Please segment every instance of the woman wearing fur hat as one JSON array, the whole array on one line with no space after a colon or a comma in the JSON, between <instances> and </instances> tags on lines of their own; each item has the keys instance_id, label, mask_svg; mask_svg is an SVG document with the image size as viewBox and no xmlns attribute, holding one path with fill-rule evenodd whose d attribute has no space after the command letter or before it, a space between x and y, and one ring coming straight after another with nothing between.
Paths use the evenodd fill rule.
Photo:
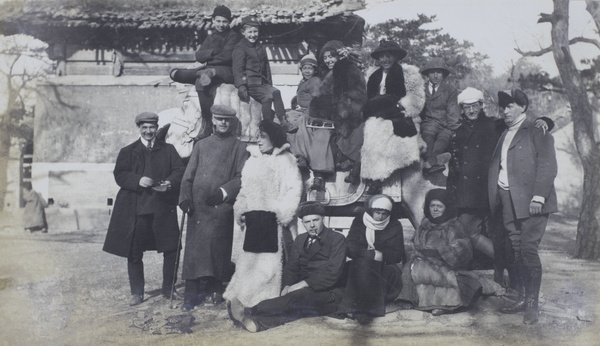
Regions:
<instances>
[{"instance_id":1,"label":"woman wearing fur hat","mask_svg":"<svg viewBox=\"0 0 600 346\"><path fill-rule=\"evenodd\" d=\"M361 155L363 161L361 175L363 179L370 181L368 193L377 193L381 184L376 183L387 179L392 173L413 163L420 159L419 140L415 123L420 121L419 115L423 107L425 100L424 81L415 66L407 65L399 65L399 61L408 53L393 41L381 41L380 46L372 52L371 56L375 59L380 66L369 78L367 89L369 100L365 108L365 114L368 118L365 124L364 139Z\"/></svg>"},{"instance_id":2,"label":"woman wearing fur hat","mask_svg":"<svg viewBox=\"0 0 600 346\"><path fill-rule=\"evenodd\" d=\"M437 316L461 307L468 307L480 291L484 294L491 294L503 292L499 285L491 280L463 269L471 259L473 251L469 235L464 231L464 227L457 217L457 211L451 193L443 189L432 189L427 193L424 208L425 217L416 231L413 240L415 254L406 267L406 272L403 276L403 285L402 292L398 299L408 300L416 304L416 309L428 311Z\"/></svg>"},{"instance_id":3,"label":"woman wearing fur hat","mask_svg":"<svg viewBox=\"0 0 600 346\"><path fill-rule=\"evenodd\" d=\"M248 148L250 155L242 171L241 180L241 188L234 206L234 214L237 225L234 236L234 242L232 259L236 265L236 270L224 294L224 298L230 301L236 297L245 307L251 307L266 299L278 297L281 290L282 271L284 258L284 238L289 235L291 224L301 197L302 183L294 155L289 150L285 132L281 126L269 120L265 120L260 123L257 144Z\"/></svg>"},{"instance_id":4,"label":"woman wearing fur hat","mask_svg":"<svg viewBox=\"0 0 600 346\"><path fill-rule=\"evenodd\" d=\"M348 182L359 183L360 150L363 142L363 109L367 100L366 84L362 70L362 65L356 54L352 53L341 41L333 40L327 42L320 51L319 61L322 65L322 73L326 73L320 88L320 95L311 100L309 111L310 117L332 120L335 126L334 153L337 163L341 163L346 159L350 160L354 173L349 177Z\"/></svg>"},{"instance_id":5,"label":"woman wearing fur hat","mask_svg":"<svg viewBox=\"0 0 600 346\"><path fill-rule=\"evenodd\" d=\"M402 284L401 279L401 273L398 263L406 261L402 226L396 218L392 216L393 201L389 196L381 194L371 197L366 204L367 211L360 217L356 217L352 224L346 240L347 248L347 256L351 258L345 292L338 311L340 313L352 314L359 323L366 324L370 322L372 317L385 315L385 303L392 301L398 296Z\"/></svg>"}]
</instances>

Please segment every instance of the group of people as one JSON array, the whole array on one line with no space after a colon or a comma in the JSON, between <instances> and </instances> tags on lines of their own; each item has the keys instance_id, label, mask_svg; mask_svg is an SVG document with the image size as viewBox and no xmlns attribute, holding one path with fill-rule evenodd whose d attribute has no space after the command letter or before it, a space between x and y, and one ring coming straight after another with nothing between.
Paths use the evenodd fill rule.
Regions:
<instances>
[{"instance_id":1,"label":"group of people","mask_svg":"<svg viewBox=\"0 0 600 346\"><path fill-rule=\"evenodd\" d=\"M197 85L205 126L186 166L172 146L156 138L158 115L144 112L135 117L141 138L120 151L113 174L120 187L103 250L127 258L132 306L144 302L143 251L154 250L164 253L162 295L171 299L179 294L175 289L181 244L176 207L189 216L181 277L185 280L182 309L187 312L202 304L220 304L225 300L233 322L255 333L305 316L326 315L350 317L364 324L385 313L386 304L400 300L437 315L468 306L478 294L489 294L495 286L466 268L476 250L494 259L495 281L504 284L504 269L508 270L510 285L520 294L515 304L501 309L508 313L525 311L524 324L537 322L541 267L538 249L549 215L557 209L553 181L557 171L550 119L542 118L533 123L525 114L530 102L521 90L497 93L505 120L494 120L483 113L483 93L470 87L460 92L444 79L451 72L436 58L421 69L398 63L408 52L392 41L383 41L371 55L381 67L365 80L359 58L339 41L328 41L317 55L303 56L300 66L302 77L293 112L285 112L279 90L272 86L267 54L258 41L259 24L251 18L242 19L241 36L229 29L231 10L218 5L213 12L213 32L196 54L200 65L190 69L177 69L171 72L172 79ZM381 185L394 171L423 160L423 175L439 174L450 160L447 188L428 191L424 207L425 217L413 235L414 252L406 253L403 232L390 197L381 193ZM325 227L326 207L318 202L303 201L302 171L311 169L321 189L325 175L338 170L348 171L346 182L368 181L369 188L365 211L356 216L347 236ZM214 87L221 83L234 83L242 102L254 98L264 107L255 145L247 145L236 137L237 116L233 108L213 103ZM297 232L298 217L306 232Z\"/></svg>"}]
</instances>

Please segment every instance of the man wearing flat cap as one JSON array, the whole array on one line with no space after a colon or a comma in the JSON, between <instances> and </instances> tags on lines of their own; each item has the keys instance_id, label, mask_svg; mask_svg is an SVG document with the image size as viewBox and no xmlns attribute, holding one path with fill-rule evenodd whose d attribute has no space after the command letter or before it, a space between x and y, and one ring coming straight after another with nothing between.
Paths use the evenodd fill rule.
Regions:
<instances>
[{"instance_id":1,"label":"man wearing flat cap","mask_svg":"<svg viewBox=\"0 0 600 346\"><path fill-rule=\"evenodd\" d=\"M116 181L120 188L116 198L103 249L106 252L127 258L131 296L130 305L137 305L143 302L144 290L144 280L143 253L147 250L156 250L163 253L163 274L162 293L165 298L171 298L173 292L173 283L176 278L179 253L178 245L179 237L179 229L177 221L177 209L179 187L185 168L174 146L155 139L158 126L158 114L145 112L134 117L141 138L120 150L113 173Z\"/></svg>"},{"instance_id":2,"label":"man wearing flat cap","mask_svg":"<svg viewBox=\"0 0 600 346\"><path fill-rule=\"evenodd\" d=\"M336 312L343 294L345 279L343 275L346 256L345 237L340 233L331 230L324 226L323 219L325 212L324 205L311 201L302 203L299 207L297 212L307 232L297 236L290 252L289 259L284 268L281 296L263 301L251 308L244 307L237 299L232 300L228 308L230 315L234 322L251 332L266 330L300 318L330 314Z\"/></svg>"},{"instance_id":3,"label":"man wearing flat cap","mask_svg":"<svg viewBox=\"0 0 600 346\"><path fill-rule=\"evenodd\" d=\"M241 186L241 172L248 155L245 145L235 135L238 122L235 110L225 105L213 105L211 109L212 116L213 132L209 137L196 143L185 171L181 185L179 204L180 208L189 215L183 264L182 278L186 280L184 298L183 310L189 311L195 306L203 303L205 299L215 305L222 302L223 282L229 280L232 274L231 254L233 237L233 205Z\"/></svg>"},{"instance_id":4,"label":"man wearing flat cap","mask_svg":"<svg viewBox=\"0 0 600 346\"><path fill-rule=\"evenodd\" d=\"M554 183L557 172L557 164L553 136L544 129L536 127L531 120L526 117L526 111L528 107L528 99L525 93L518 89L507 92L502 91L498 93L499 105L508 129L504 131L495 148L489 170L488 179L489 202L493 217L502 218L503 228L509 239L510 249L509 257L516 267L516 272L517 286L519 297L515 303L500 310L505 313L514 313L525 311L523 324L535 324L538 319L538 299L542 273L542 267L538 251L539 244L544 233L549 213L557 212L557 200Z\"/></svg>"},{"instance_id":5,"label":"man wearing flat cap","mask_svg":"<svg viewBox=\"0 0 600 346\"><path fill-rule=\"evenodd\" d=\"M443 58L431 58L425 66L419 71L429 79L426 85L426 98L425 105L421 113L422 122L420 126L422 138L427 145L427 150L423 166L425 174L432 174L438 172L442 172L445 168L445 164L449 158L448 153L451 135L459 127L459 110L457 102L458 91L453 85L445 81L451 71L446 67Z\"/></svg>"},{"instance_id":6,"label":"man wearing flat cap","mask_svg":"<svg viewBox=\"0 0 600 346\"><path fill-rule=\"evenodd\" d=\"M197 63L195 67L183 69L173 69L170 74L171 79L177 82L195 85L200 102L203 125L201 132L196 138L202 139L210 135L212 131L210 109L213 104L214 89L223 83L233 84L234 80L232 70L232 53L234 46L243 38L240 34L230 29L230 24L232 20L232 14L230 9L223 5L217 5L212 14L211 33L203 42L195 55Z\"/></svg>"}]
</instances>

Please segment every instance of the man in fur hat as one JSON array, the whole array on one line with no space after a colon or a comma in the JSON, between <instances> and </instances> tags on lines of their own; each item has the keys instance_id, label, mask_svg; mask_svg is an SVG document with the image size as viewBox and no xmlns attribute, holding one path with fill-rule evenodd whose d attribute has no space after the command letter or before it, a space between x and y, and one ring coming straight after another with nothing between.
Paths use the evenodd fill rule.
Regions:
<instances>
[{"instance_id":1,"label":"man in fur hat","mask_svg":"<svg viewBox=\"0 0 600 346\"><path fill-rule=\"evenodd\" d=\"M263 301L251 308L246 308L236 299L232 300L228 310L233 321L251 332L266 330L300 318L323 315L334 313L337 309L343 294L342 286L345 280L343 276L346 254L345 237L340 233L331 230L323 225L323 219L325 212L325 207L317 202L303 202L299 207L297 212L307 232L298 236L293 243L289 258L284 268L281 296Z\"/></svg>"},{"instance_id":2,"label":"man in fur hat","mask_svg":"<svg viewBox=\"0 0 600 346\"><path fill-rule=\"evenodd\" d=\"M202 126L201 133L198 134L197 139L201 139L209 136L212 132L211 115L210 109L213 104L213 96L211 92L222 83L233 84L234 80L232 69L232 53L234 47L243 37L229 28L232 18L231 10L222 4L215 7L212 16L212 34L207 37L195 54L196 59L198 63L195 67L186 69L173 69L170 73L171 79L177 82L189 84L195 84L199 99L201 108L202 120Z\"/></svg>"},{"instance_id":3,"label":"man in fur hat","mask_svg":"<svg viewBox=\"0 0 600 346\"><path fill-rule=\"evenodd\" d=\"M185 168L179 155L174 147L156 139L158 114L145 112L134 117L140 133L140 138L131 144L121 149L117 158L114 171L115 182L121 187L116 198L104 245L103 251L127 258L128 272L131 294L130 305L137 305L143 303L144 291L144 276L143 253L147 250L156 250L163 253L163 274L162 293L168 299L174 294L172 284L177 271L179 231L176 209L180 182Z\"/></svg>"},{"instance_id":4,"label":"man in fur hat","mask_svg":"<svg viewBox=\"0 0 600 346\"><path fill-rule=\"evenodd\" d=\"M458 107L457 98L458 90L451 84L444 81L450 73L442 58L433 58L419 71L429 79L425 87L426 95L425 105L421 114L422 121L420 126L422 139L424 140L427 146L427 150L423 167L425 175L443 171L450 156L447 152L449 148L450 138L454 130L458 129L459 123L459 116L460 112Z\"/></svg>"},{"instance_id":5,"label":"man in fur hat","mask_svg":"<svg viewBox=\"0 0 600 346\"><path fill-rule=\"evenodd\" d=\"M519 298L513 305L500 309L505 313L514 313L525 311L523 324L535 324L538 319L538 299L542 273L542 268L538 248L547 224L549 213L557 212L557 200L554 183L557 172L557 164L553 136L542 128L535 127L532 121L527 118L525 113L528 107L527 94L517 89L509 92L498 92L499 105L508 129L503 132L493 154L488 176L489 202L493 217L502 217L503 227L510 241L512 261L516 264L518 282Z\"/></svg>"}]
</instances>

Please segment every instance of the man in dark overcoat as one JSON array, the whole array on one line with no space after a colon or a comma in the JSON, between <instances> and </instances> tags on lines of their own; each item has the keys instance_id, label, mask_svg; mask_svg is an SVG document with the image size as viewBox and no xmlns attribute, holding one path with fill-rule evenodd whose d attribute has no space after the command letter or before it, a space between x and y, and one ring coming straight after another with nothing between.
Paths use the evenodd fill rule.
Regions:
<instances>
[{"instance_id":1,"label":"man in dark overcoat","mask_svg":"<svg viewBox=\"0 0 600 346\"><path fill-rule=\"evenodd\" d=\"M498 92L498 101L508 128L501 136L493 154L488 177L488 189L490 206L493 216L502 218L504 230L510 239L511 257L516 266L519 279L520 297L514 304L500 310L506 313L525 311L523 323L534 324L538 319L538 298L542 275L542 267L538 251L539 244L545 231L549 214L557 211L557 200L554 183L557 172L557 164L553 136L542 128L538 128L525 116L528 105L528 95L517 89L510 92Z\"/></svg>"},{"instance_id":2,"label":"man in dark overcoat","mask_svg":"<svg viewBox=\"0 0 600 346\"><path fill-rule=\"evenodd\" d=\"M136 116L135 121L140 133L140 139L120 150L113 173L120 189L117 195L103 249L106 252L127 258L131 295L130 305L136 305L143 302L144 284L143 252L147 250L156 250L163 253L163 279L162 292L165 297L171 297L179 255L178 243L179 239L179 228L177 222L177 207L179 187L184 171L184 165L174 146L155 139L158 126L158 114L146 112Z\"/></svg>"},{"instance_id":3,"label":"man in dark overcoat","mask_svg":"<svg viewBox=\"0 0 600 346\"><path fill-rule=\"evenodd\" d=\"M250 332L255 332L269 329L300 318L330 314L336 312L343 295L343 286L345 282L344 271L346 259L346 251L345 238L342 234L334 231L324 226L323 219L325 212L324 206L317 202L311 201L300 204L297 214L301 219L307 232L297 236L292 246L288 260L285 265L283 275L281 297L265 300L250 308L245 308L238 299L233 299L228 307L230 316L236 324L240 324Z\"/></svg>"},{"instance_id":4,"label":"man in dark overcoat","mask_svg":"<svg viewBox=\"0 0 600 346\"><path fill-rule=\"evenodd\" d=\"M241 171L248 157L247 146L235 137L237 123L236 112L228 106L214 105L211 109L212 114L213 132L209 137L196 143L185 171L181 186L179 204L182 210L190 215L187 228L182 277L186 280L183 309L188 312L207 298L214 304L222 303L223 282L229 280L232 274L231 254L233 237L233 205L241 186Z\"/></svg>"}]
</instances>

